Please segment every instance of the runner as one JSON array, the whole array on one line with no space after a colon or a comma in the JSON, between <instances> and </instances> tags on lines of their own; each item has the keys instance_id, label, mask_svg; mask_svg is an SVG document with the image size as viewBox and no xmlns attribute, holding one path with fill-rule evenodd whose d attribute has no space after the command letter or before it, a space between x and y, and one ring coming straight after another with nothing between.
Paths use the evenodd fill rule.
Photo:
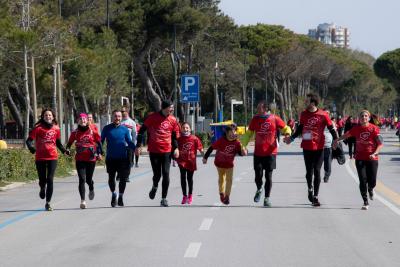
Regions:
<instances>
[{"instance_id":1,"label":"runner","mask_svg":"<svg viewBox=\"0 0 400 267\"><path fill-rule=\"evenodd\" d=\"M301 134L302 138L301 147L302 147L306 170L306 175L308 190L308 198L314 207L320 206L318 196L321 179L320 172L323 160L324 136L324 128L327 127L334 140L338 137L333 127L331 120L326 112L318 108L319 98L316 94L308 94L305 102L307 109L301 113L299 126L297 128L295 133L290 137L285 137L285 143L290 144L297 137Z\"/></svg>"},{"instance_id":2,"label":"runner","mask_svg":"<svg viewBox=\"0 0 400 267\"><path fill-rule=\"evenodd\" d=\"M337 121L337 129L339 137L343 134L344 124L344 119L340 116L342 115L339 115Z\"/></svg>"},{"instance_id":3,"label":"runner","mask_svg":"<svg viewBox=\"0 0 400 267\"><path fill-rule=\"evenodd\" d=\"M251 137L255 134L255 148L253 160L253 164L255 173L255 181L257 188L254 198L254 202L259 202L260 200L262 191L264 170L265 170L265 190L264 207L271 207L270 194L272 186L272 173L276 166L276 157L278 149L278 142L276 133L278 129L284 136L291 136L291 130L290 126L285 124L283 120L277 115L267 113L267 106L264 101L257 105L257 113L252 119L249 125L248 130L243 137L242 142L243 146L246 147Z\"/></svg>"},{"instance_id":4,"label":"runner","mask_svg":"<svg viewBox=\"0 0 400 267\"><path fill-rule=\"evenodd\" d=\"M88 113L87 115L88 119L88 124L91 129L96 132L99 133L99 131L95 123L94 124L93 115L92 113Z\"/></svg>"},{"instance_id":5,"label":"runner","mask_svg":"<svg viewBox=\"0 0 400 267\"><path fill-rule=\"evenodd\" d=\"M332 155L332 142L333 144L332 136L327 127L325 127L324 130L324 139L325 137L324 146L324 152L323 150L324 158L324 177L323 179L324 183L328 183L330 175L331 175ZM328 117L330 114L329 110L324 110L328 113ZM333 120L331 119L334 127L335 129L335 125Z\"/></svg>"},{"instance_id":6,"label":"runner","mask_svg":"<svg viewBox=\"0 0 400 267\"><path fill-rule=\"evenodd\" d=\"M236 127L232 126L225 126L224 136L220 138L209 147L203 158L203 164L206 164L208 158L214 149L217 150L214 162L218 172L219 180L218 179L220 199L223 204L229 205L230 201L230 195L232 186L233 174L234 160L236 153L242 156L247 155L247 150L242 146L240 142L237 138L236 131Z\"/></svg>"},{"instance_id":7,"label":"runner","mask_svg":"<svg viewBox=\"0 0 400 267\"><path fill-rule=\"evenodd\" d=\"M140 155L135 153L134 153L135 161L135 167L137 168L139 167L138 162ZM136 126L136 133L139 133L141 126L138 121L135 120Z\"/></svg>"},{"instance_id":8,"label":"runner","mask_svg":"<svg viewBox=\"0 0 400 267\"><path fill-rule=\"evenodd\" d=\"M355 137L356 141L356 149L355 154L356 166L360 182L359 185L361 195L364 203L362 207L363 210L367 210L369 206L367 192L368 192L370 200L374 200L374 188L376 184L376 179L378 167L378 155L383 145L383 139L380 133L379 127L376 126L369 122L371 114L368 110L364 110L359 113L360 121L360 125L355 126L341 137L334 141L333 147L336 148L339 141L352 137Z\"/></svg>"},{"instance_id":9,"label":"runner","mask_svg":"<svg viewBox=\"0 0 400 267\"><path fill-rule=\"evenodd\" d=\"M111 206L115 207L117 203L117 195L115 191L116 185L116 173L119 179L119 185L118 206L124 206L123 200L123 196L126 186L126 182L130 174L130 165L127 152L126 143L130 149L135 150L135 144L132 142L131 137L127 128L121 125L122 113L118 110L113 110L113 123L106 125L103 129L101 135L101 141L102 145L107 140L107 148L106 161L107 173L109 174L109 178L108 182L110 190L112 194L111 202Z\"/></svg>"},{"instance_id":10,"label":"runner","mask_svg":"<svg viewBox=\"0 0 400 267\"><path fill-rule=\"evenodd\" d=\"M345 139L345 144L348 145L349 155L350 159L354 158L353 157L353 153L356 149L356 142L354 137L351 137L346 140ZM351 116L349 116L346 120L344 128L344 133L347 133L352 127L356 125L353 121L353 117Z\"/></svg>"},{"instance_id":11,"label":"runner","mask_svg":"<svg viewBox=\"0 0 400 267\"><path fill-rule=\"evenodd\" d=\"M67 146L68 151L75 141L76 153L75 157L76 163L76 168L79 179L79 187L78 187L81 199L80 208L84 210L87 206L85 199L85 181L89 187L89 195L88 193L89 200L93 200L95 195L94 188L93 175L95 168L96 160L101 160L102 148L100 141L100 137L98 133L91 128L88 123L88 116L84 113L80 113L78 120L78 127L71 134L68 141Z\"/></svg>"},{"instance_id":12,"label":"runner","mask_svg":"<svg viewBox=\"0 0 400 267\"><path fill-rule=\"evenodd\" d=\"M45 209L48 211L52 211L51 201L53 192L53 183L54 175L57 165L57 161L58 157L57 148L64 154L70 155L68 151L64 148L61 142L61 133L54 115L54 112L50 109L47 108L42 110L41 117L29 134L29 136L26 142L28 148L32 154L35 154L35 161L39 179L40 192L39 195L41 199L46 199Z\"/></svg>"},{"instance_id":13,"label":"runner","mask_svg":"<svg viewBox=\"0 0 400 267\"><path fill-rule=\"evenodd\" d=\"M180 170L181 180L181 184L183 196L181 204L192 204L193 198L192 194L193 190L193 175L195 170L197 169L196 158L197 151L201 152L202 156L204 156L203 146L199 138L191 134L191 129L189 123L184 122L181 127L181 135L178 140L179 158L177 158L177 162ZM187 189L186 182L188 185L188 195L187 193Z\"/></svg>"},{"instance_id":14,"label":"runner","mask_svg":"<svg viewBox=\"0 0 400 267\"><path fill-rule=\"evenodd\" d=\"M139 132L137 140L137 146L135 154L140 154L144 131L148 131L148 148L153 174L153 184L149 194L150 199L154 199L157 191L159 182L162 175L162 197L160 205L164 207L168 206L167 196L170 179L169 176L171 161L171 152L172 150L175 158L179 158L179 153L177 139L180 133L179 125L175 117L172 115L174 107L170 100L163 100L161 106L162 109L158 112L150 114L145 120Z\"/></svg>"},{"instance_id":15,"label":"runner","mask_svg":"<svg viewBox=\"0 0 400 267\"><path fill-rule=\"evenodd\" d=\"M129 117L129 111L127 108L123 107L121 111L122 111L122 116L121 125L122 125L128 128L130 134L132 139L132 142L136 144L136 138L137 134L136 129L136 124L134 120ZM133 167L134 157L134 151L130 150L127 145L128 160L129 159L131 169ZM130 182L129 177L127 178L127 182Z\"/></svg>"}]
</instances>

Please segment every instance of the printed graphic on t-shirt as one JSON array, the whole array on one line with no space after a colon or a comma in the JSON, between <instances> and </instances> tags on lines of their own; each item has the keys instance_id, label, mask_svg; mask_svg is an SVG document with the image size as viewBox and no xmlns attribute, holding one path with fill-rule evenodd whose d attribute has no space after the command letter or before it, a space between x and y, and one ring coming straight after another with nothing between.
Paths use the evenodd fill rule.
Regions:
<instances>
[{"instance_id":1,"label":"printed graphic on t-shirt","mask_svg":"<svg viewBox=\"0 0 400 267\"><path fill-rule=\"evenodd\" d=\"M43 143L54 143L55 138L56 134L57 133L53 130L50 130L46 132L41 141Z\"/></svg>"}]
</instances>

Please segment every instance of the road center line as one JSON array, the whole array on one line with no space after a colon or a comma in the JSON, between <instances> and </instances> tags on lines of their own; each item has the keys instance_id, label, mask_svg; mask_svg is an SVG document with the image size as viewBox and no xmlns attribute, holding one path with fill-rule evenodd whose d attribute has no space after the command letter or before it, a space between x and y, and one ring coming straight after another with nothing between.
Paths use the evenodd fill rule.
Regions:
<instances>
[{"instance_id":1,"label":"road center line","mask_svg":"<svg viewBox=\"0 0 400 267\"><path fill-rule=\"evenodd\" d=\"M199 231L206 231L210 230L211 224L212 226L213 218L204 218L199 228Z\"/></svg>"},{"instance_id":2,"label":"road center line","mask_svg":"<svg viewBox=\"0 0 400 267\"><path fill-rule=\"evenodd\" d=\"M390 202L385 199L379 195L375 193L375 198L381 202L395 213L400 216L400 209L399 209L394 205ZM351 168L350 165L349 161L347 161L345 165L347 170L350 175L355 181L358 185L359 184L359 180L358 177Z\"/></svg>"},{"instance_id":3,"label":"road center line","mask_svg":"<svg viewBox=\"0 0 400 267\"><path fill-rule=\"evenodd\" d=\"M213 207L211 207L211 210L219 210L222 204L220 203L214 203Z\"/></svg>"},{"instance_id":4,"label":"road center line","mask_svg":"<svg viewBox=\"0 0 400 267\"><path fill-rule=\"evenodd\" d=\"M199 252L201 245L201 243L199 242L193 242L191 243L190 243L184 255L184 258L196 258Z\"/></svg>"}]
</instances>

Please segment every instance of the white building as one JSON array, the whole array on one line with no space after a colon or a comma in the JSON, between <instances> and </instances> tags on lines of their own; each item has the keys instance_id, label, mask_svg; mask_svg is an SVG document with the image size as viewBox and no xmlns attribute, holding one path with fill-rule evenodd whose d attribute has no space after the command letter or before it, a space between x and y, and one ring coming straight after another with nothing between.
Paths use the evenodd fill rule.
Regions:
<instances>
[{"instance_id":1,"label":"white building","mask_svg":"<svg viewBox=\"0 0 400 267\"><path fill-rule=\"evenodd\" d=\"M309 37L317 40L325 44L330 45L335 47L348 48L349 46L349 40L350 34L348 29L344 27L340 26L337 26L334 24L323 23L318 25L317 29L310 29L308 33Z\"/></svg>"}]
</instances>

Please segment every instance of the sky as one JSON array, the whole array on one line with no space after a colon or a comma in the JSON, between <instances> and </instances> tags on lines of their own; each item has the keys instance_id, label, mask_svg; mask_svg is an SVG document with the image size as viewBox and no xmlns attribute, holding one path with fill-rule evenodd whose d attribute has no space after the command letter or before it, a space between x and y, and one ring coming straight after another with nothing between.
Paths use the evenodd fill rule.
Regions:
<instances>
[{"instance_id":1,"label":"sky","mask_svg":"<svg viewBox=\"0 0 400 267\"><path fill-rule=\"evenodd\" d=\"M223 13L233 18L236 24L241 25L251 25L259 23L282 25L296 33L303 34L308 34L308 29L317 28L318 24L325 23L334 23L338 26L348 27L350 34L350 48L360 50L368 53L375 57L379 57L383 53L400 47L400 0L286 0L221 0L219 7Z\"/></svg>"}]
</instances>

